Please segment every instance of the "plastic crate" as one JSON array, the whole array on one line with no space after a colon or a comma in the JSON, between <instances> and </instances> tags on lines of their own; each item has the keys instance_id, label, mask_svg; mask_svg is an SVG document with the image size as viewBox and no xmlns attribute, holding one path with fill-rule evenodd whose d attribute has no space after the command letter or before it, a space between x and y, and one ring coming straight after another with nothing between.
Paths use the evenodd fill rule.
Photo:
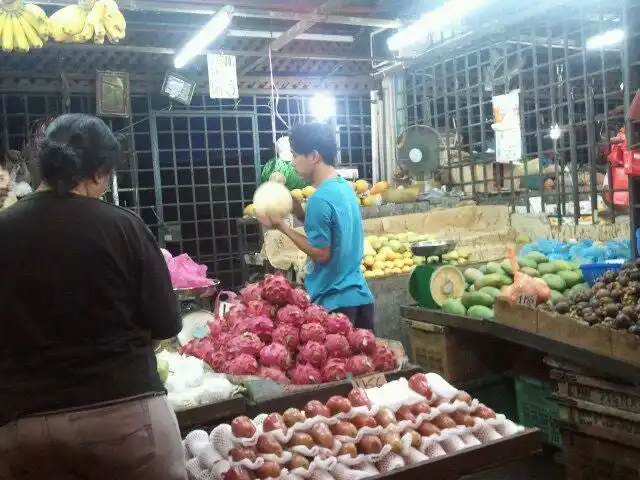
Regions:
<instances>
[{"instance_id":1,"label":"plastic crate","mask_svg":"<svg viewBox=\"0 0 640 480\"><path fill-rule=\"evenodd\" d=\"M533 378L525 376L516 376L515 383L516 397L519 423L526 427L534 427L540 429L543 442L558 447L562 447L562 438L558 422L558 407L551 397L552 393L552 388L550 382L546 382Z\"/></svg>"},{"instance_id":2,"label":"plastic crate","mask_svg":"<svg viewBox=\"0 0 640 480\"><path fill-rule=\"evenodd\" d=\"M471 381L465 382L458 387L465 390L474 398L476 398L497 412L504 414L508 419L518 422L518 415L514 383L513 377L509 375L490 375Z\"/></svg>"},{"instance_id":3,"label":"plastic crate","mask_svg":"<svg viewBox=\"0 0 640 480\"><path fill-rule=\"evenodd\" d=\"M585 280L589 285L589 286L593 286L606 272L611 271L617 272L621 269L622 263L594 263L592 264L584 264L580 266L583 276Z\"/></svg>"}]
</instances>

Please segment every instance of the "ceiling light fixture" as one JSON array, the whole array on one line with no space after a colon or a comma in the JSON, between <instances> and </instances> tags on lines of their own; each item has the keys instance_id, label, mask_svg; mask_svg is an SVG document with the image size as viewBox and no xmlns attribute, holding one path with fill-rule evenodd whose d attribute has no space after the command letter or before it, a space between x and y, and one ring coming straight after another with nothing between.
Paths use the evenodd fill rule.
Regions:
<instances>
[{"instance_id":1,"label":"ceiling light fixture","mask_svg":"<svg viewBox=\"0 0 640 480\"><path fill-rule=\"evenodd\" d=\"M219 36L225 31L232 21L234 12L234 6L226 5L217 11L214 15L204 27L184 46L176 56L174 62L175 68L182 68L195 57L203 53L208 46Z\"/></svg>"},{"instance_id":2,"label":"ceiling light fixture","mask_svg":"<svg viewBox=\"0 0 640 480\"><path fill-rule=\"evenodd\" d=\"M425 14L418 20L404 28L398 30L395 34L388 38L387 45L390 50L397 51L410 45L418 43L423 40L436 29L440 29L454 24L458 22L465 16L472 11L486 4L489 0L450 0L440 7Z\"/></svg>"},{"instance_id":3,"label":"ceiling light fixture","mask_svg":"<svg viewBox=\"0 0 640 480\"><path fill-rule=\"evenodd\" d=\"M601 34L590 37L586 40L586 48L590 50L597 49L614 46L622 42L624 38L625 34L624 30L620 29L614 29L605 32Z\"/></svg>"}]
</instances>

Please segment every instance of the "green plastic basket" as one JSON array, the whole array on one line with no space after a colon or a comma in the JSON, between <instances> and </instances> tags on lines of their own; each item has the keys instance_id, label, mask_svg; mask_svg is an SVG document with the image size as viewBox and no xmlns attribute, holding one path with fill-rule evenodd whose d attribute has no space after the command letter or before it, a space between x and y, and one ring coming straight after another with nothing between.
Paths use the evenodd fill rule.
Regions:
<instances>
[{"instance_id":1,"label":"green plastic basket","mask_svg":"<svg viewBox=\"0 0 640 480\"><path fill-rule=\"evenodd\" d=\"M472 382L466 382L463 389L467 391L472 397L477 399L494 410L495 412L504 414L508 419L518 422L518 415L516 398L513 378L507 375L489 375Z\"/></svg>"},{"instance_id":2,"label":"green plastic basket","mask_svg":"<svg viewBox=\"0 0 640 480\"><path fill-rule=\"evenodd\" d=\"M552 393L552 388L550 382L546 382L533 378L525 376L515 376L515 385L519 423L526 427L535 427L540 429L543 442L558 447L562 447L562 437L558 422L558 407L551 397Z\"/></svg>"}]
</instances>

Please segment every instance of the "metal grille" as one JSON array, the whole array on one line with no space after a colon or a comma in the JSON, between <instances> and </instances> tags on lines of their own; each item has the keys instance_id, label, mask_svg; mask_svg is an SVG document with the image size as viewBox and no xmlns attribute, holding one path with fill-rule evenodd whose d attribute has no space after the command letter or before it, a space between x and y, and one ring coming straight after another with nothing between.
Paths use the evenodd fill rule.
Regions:
<instances>
[{"instance_id":1,"label":"metal grille","mask_svg":"<svg viewBox=\"0 0 640 480\"><path fill-rule=\"evenodd\" d=\"M218 277L226 287L236 287L241 283L240 260L236 247L238 234L234 219L242 216L243 207L251 201L257 182L260 166L274 156L271 128L270 97L262 95L243 96L237 101L216 101L202 95L195 96L190 108L179 111L171 108L166 98L158 96L134 95L132 99L132 119L115 119L109 123L114 130L127 134L127 163L118 172L115 193L120 204L136 211L159 239L175 254L183 252L208 265L210 273ZM63 108L61 96L52 95L19 95L0 93L0 152L9 148L21 149L29 134L29 124L43 116L62 112L95 113L95 96L71 95L68 109ZM361 176L370 180L372 175L370 102L366 96L337 96L335 124L339 130L340 154L344 166L358 168ZM285 134L289 126L310 120L309 97L281 95L277 107L280 118L276 122L277 135ZM250 248L259 244L258 228L249 228L248 243Z\"/></svg>"},{"instance_id":2,"label":"metal grille","mask_svg":"<svg viewBox=\"0 0 640 480\"><path fill-rule=\"evenodd\" d=\"M433 55L410 71L405 81L406 103L402 108L407 124L428 124L445 136L448 150L448 164L443 165L443 179L479 201L510 202L515 210L525 212L559 212L577 221L596 210L599 196L603 196L603 183L613 184L607 160L609 141L624 126L625 96L632 95L640 85L622 85L626 68L637 59L623 60L624 44L591 50L585 48L587 39L615 28L624 28L625 7L622 2L598 3L597 8L576 5L546 12L543 17L510 27L506 34L480 39L445 58L436 59ZM491 124L495 121L491 97L520 89L519 109L522 134L522 167L496 164L486 152L494 148ZM636 28L629 28L625 42L638 42ZM559 139L550 138L556 124L560 130ZM602 213L615 216L613 203L609 202L608 210ZM529 159L541 159L531 171ZM596 212L590 220L598 220Z\"/></svg>"}]
</instances>

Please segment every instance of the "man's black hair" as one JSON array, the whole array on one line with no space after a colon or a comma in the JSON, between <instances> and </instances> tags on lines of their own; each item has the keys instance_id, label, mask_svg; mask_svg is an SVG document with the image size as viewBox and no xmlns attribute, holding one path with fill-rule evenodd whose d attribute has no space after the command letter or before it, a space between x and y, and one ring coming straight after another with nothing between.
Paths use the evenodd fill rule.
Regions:
<instances>
[{"instance_id":1,"label":"man's black hair","mask_svg":"<svg viewBox=\"0 0 640 480\"><path fill-rule=\"evenodd\" d=\"M313 123L302 124L293 128L290 134L290 142L291 148L294 153L305 155L310 154L314 151L317 151L325 164L335 166L337 155L337 147L335 133L331 125L318 122L311 122Z\"/></svg>"}]
</instances>

